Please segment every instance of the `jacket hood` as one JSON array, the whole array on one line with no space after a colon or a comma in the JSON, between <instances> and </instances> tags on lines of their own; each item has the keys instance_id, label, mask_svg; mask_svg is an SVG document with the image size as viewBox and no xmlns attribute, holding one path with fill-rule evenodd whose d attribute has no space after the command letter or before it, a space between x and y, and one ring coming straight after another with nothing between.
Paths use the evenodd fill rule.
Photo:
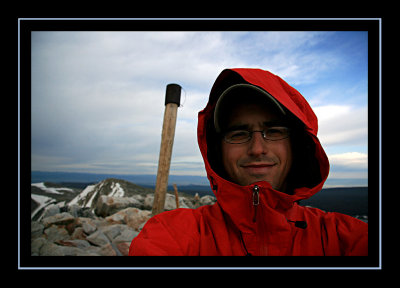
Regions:
<instances>
[{"instance_id":1,"label":"jacket hood","mask_svg":"<svg viewBox=\"0 0 400 288\"><path fill-rule=\"evenodd\" d=\"M302 145L294 145L298 151L294 151L295 158L292 169L288 177L292 183L291 192L287 194L273 190L270 184L264 181L257 183L269 191L271 204L277 206L290 206L296 201L308 198L320 191L329 174L329 163L325 152L321 145L317 136L318 130L318 120L311 107L302 95L278 76L264 70L258 69L235 68L223 70L217 78L211 90L207 105L198 115L198 143L205 164L206 172L212 188L219 202L224 199L234 205L238 205L234 199L234 194L220 195L218 187L224 190L245 190L250 187L240 186L227 180L223 175L222 169L218 163L219 156L215 151L215 146L219 145L218 136L214 127L214 112L216 103L222 92L232 85L244 83L255 85L268 93L286 109L294 120L299 134L296 144L300 141ZM304 158L296 161L296 156Z\"/></svg>"}]
</instances>

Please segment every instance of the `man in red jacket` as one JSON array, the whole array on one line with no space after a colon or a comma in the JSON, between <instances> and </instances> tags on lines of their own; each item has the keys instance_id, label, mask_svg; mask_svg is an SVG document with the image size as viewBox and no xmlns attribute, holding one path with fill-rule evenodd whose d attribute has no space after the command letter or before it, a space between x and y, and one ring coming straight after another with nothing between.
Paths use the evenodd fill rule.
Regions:
<instances>
[{"instance_id":1,"label":"man in red jacket","mask_svg":"<svg viewBox=\"0 0 400 288\"><path fill-rule=\"evenodd\" d=\"M329 172L329 161L317 137L318 125L316 116L302 95L278 76L260 69L225 69L217 78L212 88L207 106L199 113L198 128L198 141L209 180L217 201L214 205L203 206L197 209L178 209L161 213L151 218L140 233L131 243L129 255L216 255L231 256L236 255L277 256L368 255L368 224L341 213L325 212L319 209L300 206L299 201L310 197L321 190Z\"/></svg>"}]
</instances>

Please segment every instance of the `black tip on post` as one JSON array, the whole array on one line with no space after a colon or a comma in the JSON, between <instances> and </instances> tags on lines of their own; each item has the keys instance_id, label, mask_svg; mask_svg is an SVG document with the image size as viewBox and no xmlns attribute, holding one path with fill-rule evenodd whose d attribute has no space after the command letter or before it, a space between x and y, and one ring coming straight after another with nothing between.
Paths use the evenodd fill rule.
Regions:
<instances>
[{"instance_id":1,"label":"black tip on post","mask_svg":"<svg viewBox=\"0 0 400 288\"><path fill-rule=\"evenodd\" d=\"M168 84L166 90L165 105L167 105L169 103L174 103L178 105L178 107L180 106L181 88L181 86L177 84Z\"/></svg>"}]
</instances>

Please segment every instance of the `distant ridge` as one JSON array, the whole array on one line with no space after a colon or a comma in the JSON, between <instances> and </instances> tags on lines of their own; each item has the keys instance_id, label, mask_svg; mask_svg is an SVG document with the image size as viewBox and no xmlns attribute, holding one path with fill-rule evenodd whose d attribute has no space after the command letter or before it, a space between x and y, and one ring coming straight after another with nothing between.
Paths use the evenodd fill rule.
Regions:
<instances>
[{"instance_id":1,"label":"distant ridge","mask_svg":"<svg viewBox=\"0 0 400 288\"><path fill-rule=\"evenodd\" d=\"M66 172L55 172L35 171L31 171L31 183L45 182L46 181L56 183L70 182L75 183L97 183L105 179L109 178L113 178L122 179L140 185L155 186L156 180L156 175L140 175L118 174L104 174L88 173ZM205 185L210 186L207 177L203 176L189 176L169 175L169 185L175 184L180 185Z\"/></svg>"}]
</instances>

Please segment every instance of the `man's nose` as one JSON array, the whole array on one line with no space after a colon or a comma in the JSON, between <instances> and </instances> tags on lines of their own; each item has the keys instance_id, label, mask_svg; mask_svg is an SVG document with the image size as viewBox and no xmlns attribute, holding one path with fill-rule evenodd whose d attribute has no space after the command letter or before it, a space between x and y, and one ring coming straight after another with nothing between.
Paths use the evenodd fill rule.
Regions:
<instances>
[{"instance_id":1,"label":"man's nose","mask_svg":"<svg viewBox=\"0 0 400 288\"><path fill-rule=\"evenodd\" d=\"M248 154L253 156L255 155L266 154L267 152L267 144L263 137L262 133L258 132L254 132L251 139L249 143Z\"/></svg>"}]
</instances>

